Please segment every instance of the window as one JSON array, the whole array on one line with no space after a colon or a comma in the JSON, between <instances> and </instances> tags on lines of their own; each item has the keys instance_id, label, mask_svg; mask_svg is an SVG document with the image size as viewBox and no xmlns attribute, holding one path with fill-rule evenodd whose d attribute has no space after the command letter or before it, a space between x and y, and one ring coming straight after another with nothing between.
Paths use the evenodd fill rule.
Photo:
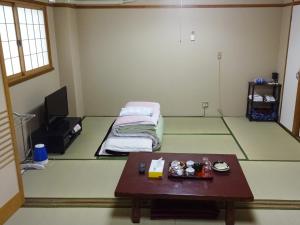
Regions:
<instances>
[{"instance_id":1,"label":"window","mask_svg":"<svg viewBox=\"0 0 300 225\"><path fill-rule=\"evenodd\" d=\"M49 46L49 39L47 31L46 9L44 6L15 3L0 3L0 32L2 51L2 65L8 79L9 85L12 85L42 74L48 72L53 69L51 63L51 56Z\"/></svg>"}]
</instances>

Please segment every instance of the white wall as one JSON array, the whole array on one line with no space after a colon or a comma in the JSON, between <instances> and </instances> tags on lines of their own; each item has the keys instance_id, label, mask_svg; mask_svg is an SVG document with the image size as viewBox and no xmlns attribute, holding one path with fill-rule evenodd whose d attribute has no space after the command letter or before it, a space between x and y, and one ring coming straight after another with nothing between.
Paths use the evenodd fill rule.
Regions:
<instances>
[{"instance_id":1,"label":"white wall","mask_svg":"<svg viewBox=\"0 0 300 225\"><path fill-rule=\"evenodd\" d=\"M82 90L80 58L77 25L76 10L68 8L56 8L54 14L55 20L56 34L57 48L59 60L60 80L61 86L67 86L69 107L69 116L77 116L81 117L84 116L84 107Z\"/></svg>"},{"instance_id":2,"label":"white wall","mask_svg":"<svg viewBox=\"0 0 300 225\"><path fill-rule=\"evenodd\" d=\"M295 107L298 81L296 78L296 74L300 69L300 27L299 29L300 23L300 5L294 6L292 18L290 37L288 53L286 72L284 85L284 89L282 103L281 115L280 122L288 129L292 132L294 117Z\"/></svg>"},{"instance_id":3,"label":"white wall","mask_svg":"<svg viewBox=\"0 0 300 225\"><path fill-rule=\"evenodd\" d=\"M163 115L203 115L200 102L208 101L210 105L207 115L217 115L218 101L218 68L217 52L222 52L223 56L221 63L221 90L223 113L228 116L239 116L245 114L247 89L247 82L259 75L271 76L272 72L276 71L279 46L282 8L230 8L228 9L85 9L77 9L77 15L84 101L86 115L116 115L123 104L130 100L151 100L160 102ZM189 35L191 31L196 31L196 42L189 42ZM180 26L182 41L180 44Z\"/></svg>"}]
</instances>

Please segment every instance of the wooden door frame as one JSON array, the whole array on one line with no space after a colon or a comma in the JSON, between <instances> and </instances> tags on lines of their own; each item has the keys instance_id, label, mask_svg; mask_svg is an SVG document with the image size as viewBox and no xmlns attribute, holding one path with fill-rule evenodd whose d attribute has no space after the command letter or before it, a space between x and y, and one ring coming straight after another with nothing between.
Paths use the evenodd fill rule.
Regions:
<instances>
[{"instance_id":1,"label":"wooden door frame","mask_svg":"<svg viewBox=\"0 0 300 225\"><path fill-rule=\"evenodd\" d=\"M9 125L14 152L14 156L15 162L18 185L19 192L13 197L3 206L0 209L0 224L4 224L16 211L18 209L24 204L24 193L23 184L22 180L20 167L19 162L20 164L20 159L19 154L17 148L16 134L14 124L12 106L9 88L8 86L8 82L5 70L4 64L0 62L0 79L2 79L4 92L4 96L6 101L6 108L9 120ZM0 40L0 57L2 60L2 50L1 37Z\"/></svg>"},{"instance_id":2,"label":"wooden door frame","mask_svg":"<svg viewBox=\"0 0 300 225\"><path fill-rule=\"evenodd\" d=\"M294 116L293 126L292 133L295 137L299 138L300 122L300 78L298 78L298 83L296 99L295 107ZM299 74L300 72L300 71L298 72Z\"/></svg>"}]
</instances>

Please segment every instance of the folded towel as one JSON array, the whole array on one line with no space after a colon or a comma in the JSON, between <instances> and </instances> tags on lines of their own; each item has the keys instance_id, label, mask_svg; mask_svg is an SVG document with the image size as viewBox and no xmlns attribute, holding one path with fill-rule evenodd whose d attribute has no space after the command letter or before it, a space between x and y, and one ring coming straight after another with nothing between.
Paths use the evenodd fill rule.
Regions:
<instances>
[{"instance_id":1,"label":"folded towel","mask_svg":"<svg viewBox=\"0 0 300 225\"><path fill-rule=\"evenodd\" d=\"M274 102L277 100L273 97L275 96L271 96L267 95L265 97L265 101L268 102Z\"/></svg>"},{"instance_id":2,"label":"folded towel","mask_svg":"<svg viewBox=\"0 0 300 225\"><path fill-rule=\"evenodd\" d=\"M257 95L259 94L254 94L253 97L253 101L256 102L262 102L263 100L263 96ZM252 95L249 95L249 99L252 100Z\"/></svg>"},{"instance_id":3,"label":"folded towel","mask_svg":"<svg viewBox=\"0 0 300 225\"><path fill-rule=\"evenodd\" d=\"M129 107L122 108L119 116L152 116L153 114L153 108L149 107L145 107L131 106L127 106Z\"/></svg>"}]
</instances>

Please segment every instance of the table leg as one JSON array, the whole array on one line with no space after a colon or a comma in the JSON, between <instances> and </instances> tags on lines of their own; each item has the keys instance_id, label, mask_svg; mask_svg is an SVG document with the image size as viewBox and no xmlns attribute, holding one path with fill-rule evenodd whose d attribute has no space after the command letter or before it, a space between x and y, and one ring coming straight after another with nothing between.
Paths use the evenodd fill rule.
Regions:
<instances>
[{"instance_id":1,"label":"table leg","mask_svg":"<svg viewBox=\"0 0 300 225\"><path fill-rule=\"evenodd\" d=\"M225 224L228 225L234 225L235 221L235 213L234 202L232 201L228 201L230 202L226 202L225 220Z\"/></svg>"},{"instance_id":2,"label":"table leg","mask_svg":"<svg viewBox=\"0 0 300 225\"><path fill-rule=\"evenodd\" d=\"M133 223L140 223L140 200L138 199L133 199L132 206L132 212L131 219Z\"/></svg>"}]
</instances>

